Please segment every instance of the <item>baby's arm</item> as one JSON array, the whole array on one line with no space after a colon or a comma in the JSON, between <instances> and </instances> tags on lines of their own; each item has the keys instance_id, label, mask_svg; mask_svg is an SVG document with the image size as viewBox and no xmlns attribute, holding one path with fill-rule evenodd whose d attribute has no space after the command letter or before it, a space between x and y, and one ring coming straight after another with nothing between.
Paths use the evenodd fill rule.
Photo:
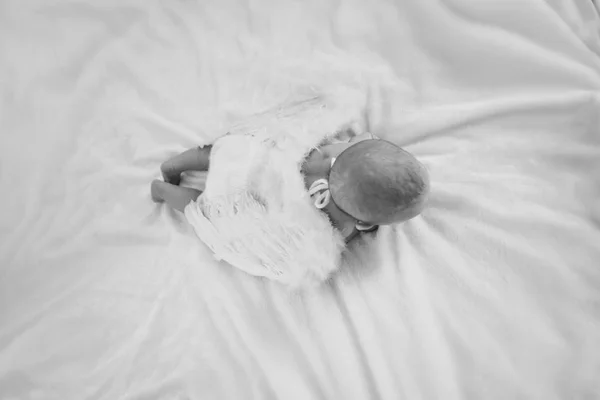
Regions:
<instances>
[{"instance_id":1,"label":"baby's arm","mask_svg":"<svg viewBox=\"0 0 600 400\"><path fill-rule=\"evenodd\" d=\"M203 147L196 147L189 149L166 161L160 166L164 181L175 185L179 185L181 178L181 173L183 172L192 170L197 171L208 171L210 162L210 156L212 148L212 145L208 145Z\"/></svg>"}]
</instances>

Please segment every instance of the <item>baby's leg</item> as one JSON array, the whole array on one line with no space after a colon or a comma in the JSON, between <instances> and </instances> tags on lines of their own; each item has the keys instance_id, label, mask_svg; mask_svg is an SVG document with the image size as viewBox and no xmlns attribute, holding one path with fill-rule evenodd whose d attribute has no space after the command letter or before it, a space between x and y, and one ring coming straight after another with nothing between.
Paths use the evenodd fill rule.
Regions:
<instances>
[{"instance_id":1,"label":"baby's leg","mask_svg":"<svg viewBox=\"0 0 600 400\"><path fill-rule=\"evenodd\" d=\"M203 171L208 171L210 160L210 154L212 149L212 145L208 145L203 147L196 147L189 149L178 155L164 162L161 166L161 170L164 181L175 185L179 185L181 178L181 173L188 170Z\"/></svg>"},{"instance_id":2,"label":"baby's leg","mask_svg":"<svg viewBox=\"0 0 600 400\"><path fill-rule=\"evenodd\" d=\"M195 189L173 185L169 183L158 180L153 180L151 187L151 194L154 201L158 203L166 202L170 207L179 211L183 212L185 208L191 201L195 201L200 195L201 191Z\"/></svg>"}]
</instances>

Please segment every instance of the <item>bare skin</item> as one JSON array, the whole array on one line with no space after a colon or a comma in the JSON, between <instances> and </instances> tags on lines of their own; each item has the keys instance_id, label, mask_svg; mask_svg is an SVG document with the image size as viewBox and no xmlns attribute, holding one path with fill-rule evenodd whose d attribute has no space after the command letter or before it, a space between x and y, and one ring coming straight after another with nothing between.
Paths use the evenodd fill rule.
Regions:
<instances>
[{"instance_id":1,"label":"bare skin","mask_svg":"<svg viewBox=\"0 0 600 400\"><path fill-rule=\"evenodd\" d=\"M195 189L179 186L181 179L181 174L186 171L208 171L210 162L210 153L213 146L206 146L189 149L166 161L161 166L161 170L164 181L158 180L154 180L151 185L151 194L153 201L160 203L165 202L172 208L182 212L189 203L196 200L200 196L201 191Z\"/></svg>"}]
</instances>

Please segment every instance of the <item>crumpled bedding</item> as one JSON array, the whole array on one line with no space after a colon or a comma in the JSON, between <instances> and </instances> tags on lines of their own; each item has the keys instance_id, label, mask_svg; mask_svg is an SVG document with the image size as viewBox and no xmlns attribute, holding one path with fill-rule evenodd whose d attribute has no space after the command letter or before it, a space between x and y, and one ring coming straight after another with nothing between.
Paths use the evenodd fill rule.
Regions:
<instances>
[{"instance_id":1,"label":"crumpled bedding","mask_svg":"<svg viewBox=\"0 0 600 400\"><path fill-rule=\"evenodd\" d=\"M0 3L0 391L0 399L412 399L591 399L600 397L600 292L600 17L597 3L588 0L378 1L209 0L164 2L135 0L5 0ZM415 154L430 170L432 189L429 207L422 216L399 226L381 228L376 238L355 243L342 271L321 288L295 293L215 261L180 214L150 202L149 185L163 159L185 148L213 141L231 119L250 115L287 90L290 70L297 79L333 80L338 70L361 65L378 77L370 98L370 129Z\"/></svg>"}]
</instances>

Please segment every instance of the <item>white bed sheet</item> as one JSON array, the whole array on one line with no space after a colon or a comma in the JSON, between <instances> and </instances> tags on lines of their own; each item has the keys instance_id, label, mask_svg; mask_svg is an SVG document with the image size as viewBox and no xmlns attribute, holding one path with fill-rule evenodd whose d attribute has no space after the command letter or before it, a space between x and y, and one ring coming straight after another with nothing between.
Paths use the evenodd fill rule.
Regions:
<instances>
[{"instance_id":1,"label":"white bed sheet","mask_svg":"<svg viewBox=\"0 0 600 400\"><path fill-rule=\"evenodd\" d=\"M600 18L592 0L373 1L213 0L184 1L110 0L0 0L0 399L544 399L600 399ZM161 161L176 151L215 138L214 114L223 109L252 112L244 106L278 89L276 75L288 66L328 74L324 56L341 63L351 54L391 75L374 95L373 129L402 145L422 159L430 169L433 187L430 208L420 217L394 229L383 228L377 240L357 250L331 284L309 293L292 295L276 285L249 276L213 260L180 215L152 204L147 193Z\"/></svg>"}]
</instances>

